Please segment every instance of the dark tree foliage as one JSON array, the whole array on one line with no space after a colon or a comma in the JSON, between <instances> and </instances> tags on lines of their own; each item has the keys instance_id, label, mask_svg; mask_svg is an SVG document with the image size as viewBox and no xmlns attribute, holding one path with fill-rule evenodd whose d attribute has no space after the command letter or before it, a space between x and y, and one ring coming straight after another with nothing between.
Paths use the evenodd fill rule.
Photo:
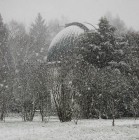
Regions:
<instances>
[{"instance_id":1,"label":"dark tree foliage","mask_svg":"<svg viewBox=\"0 0 139 140\"><path fill-rule=\"evenodd\" d=\"M3 23L1 15L0 16L0 118L2 121L5 117L5 115L8 110L9 103L11 102L12 98L12 87L13 83L14 69L12 61L11 53L8 45L8 29L7 29L5 24Z\"/></svg>"},{"instance_id":2,"label":"dark tree foliage","mask_svg":"<svg viewBox=\"0 0 139 140\"><path fill-rule=\"evenodd\" d=\"M68 46L72 45L72 49L63 55L59 56L62 63L58 63L54 69L49 67L48 63L46 62L48 46L49 46L51 38L64 27L60 27L58 21L54 21L47 25L41 15L39 13L35 21L31 26L29 33L27 33L23 25L13 21L9 24L9 33L0 15L0 119L3 120L8 108L11 111L21 112L24 121L32 121L35 115L36 110L40 111L42 121L44 121L46 116L50 115L51 109L51 105L55 105L55 109L61 122L71 121L72 117L77 125L78 118L98 118L113 119L112 125L114 125L115 118L124 117L135 117L135 120L139 115L139 40L139 33L130 31L126 32L120 32L120 24L118 24L118 30L113 26L109 22L105 17L101 18L98 25L98 29L94 31L85 30L87 31L78 38L77 44L64 44ZM70 40L74 40L72 37Z\"/></svg>"},{"instance_id":3,"label":"dark tree foliage","mask_svg":"<svg viewBox=\"0 0 139 140\"><path fill-rule=\"evenodd\" d=\"M15 71L16 73L15 78L14 95L14 99L15 101L13 105L13 110L16 110L21 113L22 116L24 121L32 121L34 117L36 110L40 110L40 111L42 118L42 122L47 111L46 109L48 105L47 103L50 102L50 93L48 96L47 87L46 89L47 86L45 78L47 71L46 69L42 68L41 64L44 63L47 50L48 49L49 41L49 36L47 31L47 27L44 20L41 16L39 13L34 24L32 24L31 28L29 33L26 32L24 25L18 23L14 21L12 21L9 25L9 30L10 34L9 43L13 58L14 58Z\"/></svg>"},{"instance_id":4,"label":"dark tree foliage","mask_svg":"<svg viewBox=\"0 0 139 140\"><path fill-rule=\"evenodd\" d=\"M45 21L42 17L40 13L39 12L35 21L35 23L33 23L30 29L30 42L31 40L30 45L29 52L30 56L29 56L30 61L43 62L47 53L48 48L50 43L50 39L47 25L46 25Z\"/></svg>"},{"instance_id":5,"label":"dark tree foliage","mask_svg":"<svg viewBox=\"0 0 139 140\"><path fill-rule=\"evenodd\" d=\"M48 111L50 111L51 110L47 108L49 107L50 109L50 99L51 99L49 91L48 93L47 76L47 68L45 67L46 63L45 64L47 52L50 41L49 35L48 28L45 22L40 13L39 13L36 18L35 23L32 24L30 31L30 37L29 56L29 63L32 65L33 62L33 71L31 71L31 78L30 83L32 94L34 94L35 98L35 104L36 102L35 108L39 110L42 118L42 121L44 121L44 117L46 116Z\"/></svg>"},{"instance_id":6,"label":"dark tree foliage","mask_svg":"<svg viewBox=\"0 0 139 140\"><path fill-rule=\"evenodd\" d=\"M84 60L95 66L99 68L103 68L110 65L110 63L118 63L120 62L122 57L123 57L123 52L122 48L125 44L126 43L124 39L123 41L123 38L118 38L115 34L115 32L116 28L115 28L109 24L108 20L105 18L101 18L99 23L98 25L99 27L96 32L90 32L85 34L81 36L79 43L80 47L79 49L79 53L83 55Z\"/></svg>"},{"instance_id":7,"label":"dark tree foliage","mask_svg":"<svg viewBox=\"0 0 139 140\"><path fill-rule=\"evenodd\" d=\"M138 78L138 45L139 47L138 40L138 33L132 33L128 32L127 34L120 34L115 33L116 29L115 27L111 26L106 18L101 18L99 23L98 28L95 32L93 31L87 32L80 36L79 41L77 44L79 52L78 50L77 54L82 56L85 61L92 65L96 67L96 75L99 75L98 79L94 77L91 87L91 92L92 90L93 94L89 94L89 99L86 98L84 98L84 103L88 104L89 100L91 103L91 107L85 109L84 112L90 112L86 110L91 110L90 114L92 114L92 116L96 116L106 118L113 118L113 126L114 124L114 118L122 116L137 116L138 112L138 83L139 83ZM86 96L88 95L86 91ZM92 102L90 99L92 98Z\"/></svg>"}]
</instances>

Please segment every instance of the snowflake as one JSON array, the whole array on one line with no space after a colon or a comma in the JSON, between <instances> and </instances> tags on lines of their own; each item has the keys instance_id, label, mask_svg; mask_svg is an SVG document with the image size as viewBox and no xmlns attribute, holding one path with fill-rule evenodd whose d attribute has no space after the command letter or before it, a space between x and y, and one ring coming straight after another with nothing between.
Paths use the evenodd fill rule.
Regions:
<instances>
[{"instance_id":1,"label":"snowflake","mask_svg":"<svg viewBox=\"0 0 139 140\"><path fill-rule=\"evenodd\" d=\"M1 84L0 83L0 87L3 87L5 85Z\"/></svg>"},{"instance_id":2,"label":"snowflake","mask_svg":"<svg viewBox=\"0 0 139 140\"><path fill-rule=\"evenodd\" d=\"M40 52L43 52L44 50L44 48L41 48Z\"/></svg>"},{"instance_id":3,"label":"snowflake","mask_svg":"<svg viewBox=\"0 0 139 140\"><path fill-rule=\"evenodd\" d=\"M47 60L47 56L46 56L43 58L45 62Z\"/></svg>"},{"instance_id":4,"label":"snowflake","mask_svg":"<svg viewBox=\"0 0 139 140\"><path fill-rule=\"evenodd\" d=\"M16 68L15 73L18 73L20 71L17 69Z\"/></svg>"}]
</instances>

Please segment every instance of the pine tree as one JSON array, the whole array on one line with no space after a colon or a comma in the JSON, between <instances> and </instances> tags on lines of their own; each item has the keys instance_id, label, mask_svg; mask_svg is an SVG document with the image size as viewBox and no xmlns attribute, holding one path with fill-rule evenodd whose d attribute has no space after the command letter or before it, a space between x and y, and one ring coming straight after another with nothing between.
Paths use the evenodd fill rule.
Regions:
<instances>
[{"instance_id":1,"label":"pine tree","mask_svg":"<svg viewBox=\"0 0 139 140\"><path fill-rule=\"evenodd\" d=\"M48 28L46 24L44 19L42 17L40 13L38 13L38 15L35 21L35 23L33 23L30 30L31 44L30 48L29 52L30 50L30 55L29 57L32 62L35 61L39 62L43 62L47 53L48 48L50 43L49 33L48 32Z\"/></svg>"},{"instance_id":2,"label":"pine tree","mask_svg":"<svg viewBox=\"0 0 139 140\"><path fill-rule=\"evenodd\" d=\"M122 63L118 63L123 59L124 56L123 49L127 44L127 43L124 37L120 37L115 34L116 28L110 25L107 19L105 18L101 18L99 23L98 26L99 27L96 32L86 33L85 34L81 36L81 38L79 42L79 53L83 55L84 60L95 66L95 67L100 69L113 64L114 65L119 65L117 66L121 67Z\"/></svg>"},{"instance_id":3,"label":"pine tree","mask_svg":"<svg viewBox=\"0 0 139 140\"><path fill-rule=\"evenodd\" d=\"M50 96L47 89L46 78L47 70L43 68L43 65L45 65L45 60L47 53L48 48L50 41L49 35L48 28L45 22L40 13L39 13L36 18L35 23L32 24L29 35L30 35L30 43L28 59L29 68L31 72L30 75L30 80L29 84L30 88L30 92L34 100L33 108L35 108L34 109L30 111L34 113L34 112L36 108L40 110L40 113L43 121L46 114L47 106L51 103L46 101L48 100L50 101Z\"/></svg>"}]
</instances>

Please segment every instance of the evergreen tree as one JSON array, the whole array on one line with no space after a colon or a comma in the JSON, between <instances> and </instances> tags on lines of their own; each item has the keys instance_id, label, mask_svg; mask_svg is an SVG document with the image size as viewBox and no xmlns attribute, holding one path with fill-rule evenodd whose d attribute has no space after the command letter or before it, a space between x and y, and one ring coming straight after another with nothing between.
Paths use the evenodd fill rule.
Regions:
<instances>
[{"instance_id":1,"label":"evergreen tree","mask_svg":"<svg viewBox=\"0 0 139 140\"><path fill-rule=\"evenodd\" d=\"M12 61L12 59L8 45L8 31L5 24L3 23L1 15L0 16L0 119L3 120L5 116L6 112L8 108L8 106L10 102L10 98L12 98L12 93L11 95L12 91L13 77L14 71Z\"/></svg>"},{"instance_id":2,"label":"evergreen tree","mask_svg":"<svg viewBox=\"0 0 139 140\"><path fill-rule=\"evenodd\" d=\"M44 19L42 17L40 13L38 13L38 15L35 21L36 22L32 24L30 31L30 35L31 39L29 51L29 58L32 62L35 61L39 62L43 62L47 53L48 48L50 43L50 39L48 31L48 28L46 24Z\"/></svg>"},{"instance_id":3,"label":"evergreen tree","mask_svg":"<svg viewBox=\"0 0 139 140\"><path fill-rule=\"evenodd\" d=\"M34 100L30 100L35 103L34 104L31 113L32 111L34 115L35 110L39 108L40 112L43 122L45 116L46 116L48 110L48 106L50 106L50 94L49 94L46 82L47 82L47 70L45 66L42 65L46 65L45 60L46 60L47 52L50 41L50 39L47 25L46 25L45 21L42 17L40 13L39 13L36 18L35 23L32 24L29 35L30 35L30 43L28 55L28 62L30 69L30 83L29 81L30 92Z\"/></svg>"},{"instance_id":4,"label":"evergreen tree","mask_svg":"<svg viewBox=\"0 0 139 140\"><path fill-rule=\"evenodd\" d=\"M99 27L96 32L87 33L81 36L81 38L79 42L79 53L81 53L84 59L84 60L97 67L98 68L102 68L110 65L111 62L115 62L118 63L120 62L122 57L123 57L123 52L122 48L125 44L124 40L121 39L123 38L119 38L115 35L115 31L116 29L112 26L111 26L106 18L101 18L99 23L98 25Z\"/></svg>"},{"instance_id":5,"label":"evergreen tree","mask_svg":"<svg viewBox=\"0 0 139 140\"><path fill-rule=\"evenodd\" d=\"M102 73L98 79L94 79L94 83L92 83L93 92L94 92L93 98L93 102L92 102L94 110L99 117L102 117L105 113L107 117L111 114L111 116L113 119L113 126L114 124L114 120L116 113L116 112L119 108L114 106L119 104L119 99L122 100L120 93L124 92L121 90L123 90L120 85L121 84L120 77L121 73L124 74L128 75L130 69L128 65L124 59L125 58L124 49L128 44L125 37L115 35L116 28L115 28L109 24L108 20L104 17L105 18L101 18L99 24L98 23L98 28L96 32L91 32L83 34L80 39L78 43L79 47L79 51L78 53L82 55L84 60L95 67L97 69L98 73ZM119 74L116 75L115 72L111 73L111 77L110 75L104 75L107 74L105 71L106 68L111 69L118 71ZM124 86L126 85L126 82L124 82L125 78L122 78ZM98 83L101 83L101 86L99 87ZM114 82L115 80L115 84L111 84ZM117 110L113 109L113 108L117 108ZM105 88L107 89L109 90L105 90ZM108 106L110 107L108 110ZM106 80L109 79L108 81Z\"/></svg>"}]
</instances>

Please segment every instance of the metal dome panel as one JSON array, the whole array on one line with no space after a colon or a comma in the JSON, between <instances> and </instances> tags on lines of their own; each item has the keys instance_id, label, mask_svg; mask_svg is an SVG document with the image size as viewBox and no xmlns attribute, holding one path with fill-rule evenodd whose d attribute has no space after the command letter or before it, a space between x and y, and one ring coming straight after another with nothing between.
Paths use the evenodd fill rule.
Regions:
<instances>
[{"instance_id":1,"label":"metal dome panel","mask_svg":"<svg viewBox=\"0 0 139 140\"><path fill-rule=\"evenodd\" d=\"M84 24L76 22L68 24L67 24L65 29L64 29L58 33L54 39L52 41L48 50L48 55L47 60L50 61L57 61L62 57L65 55L69 54L75 46L76 41L77 41L78 36L85 32L90 30L84 25Z\"/></svg>"}]
</instances>

